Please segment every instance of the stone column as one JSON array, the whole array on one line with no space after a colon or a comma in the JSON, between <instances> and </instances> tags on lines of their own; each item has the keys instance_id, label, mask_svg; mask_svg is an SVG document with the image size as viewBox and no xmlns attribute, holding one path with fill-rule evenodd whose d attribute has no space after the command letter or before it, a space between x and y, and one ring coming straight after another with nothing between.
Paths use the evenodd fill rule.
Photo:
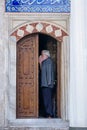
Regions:
<instances>
[{"instance_id":1,"label":"stone column","mask_svg":"<svg viewBox=\"0 0 87 130\"><path fill-rule=\"evenodd\" d=\"M70 51L70 115L70 126L73 127L87 127L87 100L86 102L87 96L87 62L87 45L86 30L87 20L85 16L85 8L87 13L86 4L87 6L87 1L85 0L71 0L71 33Z\"/></svg>"}]
</instances>

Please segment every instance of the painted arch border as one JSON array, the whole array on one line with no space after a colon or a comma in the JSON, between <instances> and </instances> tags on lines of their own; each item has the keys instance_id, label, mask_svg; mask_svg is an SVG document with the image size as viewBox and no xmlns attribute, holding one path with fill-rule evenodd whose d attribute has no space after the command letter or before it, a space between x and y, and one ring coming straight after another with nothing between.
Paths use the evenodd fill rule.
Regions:
<instances>
[{"instance_id":1,"label":"painted arch border","mask_svg":"<svg viewBox=\"0 0 87 130\"><path fill-rule=\"evenodd\" d=\"M10 36L15 36L16 37L16 41L20 41L19 40L27 35L29 35L35 33L41 33L46 34L54 38L60 42L64 41L63 40L63 37L66 36L68 36L69 35L67 31L61 26L57 24L52 23L43 21L37 21L33 22L28 22L16 28L11 32Z\"/></svg>"}]
</instances>

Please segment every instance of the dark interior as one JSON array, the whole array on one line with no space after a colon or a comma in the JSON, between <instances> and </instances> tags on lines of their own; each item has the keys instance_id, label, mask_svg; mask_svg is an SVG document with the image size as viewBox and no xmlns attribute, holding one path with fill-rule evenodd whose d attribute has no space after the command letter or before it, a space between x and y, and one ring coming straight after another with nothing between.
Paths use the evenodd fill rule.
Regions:
<instances>
[{"instance_id":1,"label":"dark interior","mask_svg":"<svg viewBox=\"0 0 87 130\"><path fill-rule=\"evenodd\" d=\"M56 91L57 87L57 41L53 38L50 36L43 34L39 34L39 55L40 55L42 50L49 50L51 55L51 57L54 63L55 71L55 80L53 92L53 117L56 118L57 116L57 95ZM39 117L45 117L45 115L43 101L41 93L40 82L40 66L39 68Z\"/></svg>"}]
</instances>

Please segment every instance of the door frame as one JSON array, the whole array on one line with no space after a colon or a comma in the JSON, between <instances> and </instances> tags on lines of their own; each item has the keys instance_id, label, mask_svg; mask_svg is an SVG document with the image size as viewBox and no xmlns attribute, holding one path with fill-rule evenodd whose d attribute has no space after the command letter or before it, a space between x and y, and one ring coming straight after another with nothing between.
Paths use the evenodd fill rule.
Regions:
<instances>
[{"instance_id":1,"label":"door frame","mask_svg":"<svg viewBox=\"0 0 87 130\"><path fill-rule=\"evenodd\" d=\"M56 103L57 107L57 117L60 118L61 118L61 43L58 41L54 38L52 39L55 39L56 40L57 48L57 53L56 51L57 57L57 88L56 91L57 89L56 95L57 93L57 105ZM39 79L38 75L39 69L38 71L39 67L35 67L38 69L36 71L37 75L37 79L36 77L37 81L37 86L36 90L37 90L35 95L38 95L36 99L37 99L37 102L38 106L36 108L37 112L37 116L35 118L37 117L38 119L39 115L39 111L38 113L39 109L39 92L38 83ZM20 116L19 117L18 109L19 111L18 106L19 106L18 103L19 102L18 98L19 100L18 96L19 98L18 94L19 96L18 92L19 88L18 90L18 83L16 86L16 117L19 118L30 118L27 116L22 116L24 117ZM17 42L16 46L16 50L18 50L17 46L19 45L17 44L21 44L22 40L24 41L29 38L29 36L33 37L34 34L29 34L31 35L26 36ZM38 34L35 34L38 38L35 39L38 40L35 44L37 44L36 47L37 49L38 47L38 49L35 50L38 50L37 52L38 53L39 50L39 35L41 33L36 33ZM18 80L18 76L16 76L16 84ZM16 67L17 68L18 68L18 63L17 61L16 63ZM17 57L18 55L18 51L16 51L16 55ZM17 70L18 69L16 69L16 73L17 75ZM15 58L17 59L18 62L18 58L19 57ZM52 38L51 36L49 37ZM38 65L38 60L37 63ZM37 54L37 56L39 55Z\"/></svg>"},{"instance_id":2,"label":"door frame","mask_svg":"<svg viewBox=\"0 0 87 130\"><path fill-rule=\"evenodd\" d=\"M61 43L57 43L57 94L58 92L57 99L57 114L60 119L61 117Z\"/></svg>"},{"instance_id":3,"label":"door frame","mask_svg":"<svg viewBox=\"0 0 87 130\"><path fill-rule=\"evenodd\" d=\"M33 126L36 126L37 122L40 122L38 121L43 119L36 120L32 119L32 123L31 124L31 119L21 120L16 119L16 88L16 44L19 38L23 37L25 35L23 35L24 33L23 32L19 32L18 28L20 28L20 24L19 27L15 28L15 30L13 30L9 38L9 52L8 50L9 57L8 66L9 64L8 75L8 88L9 98L9 102L7 102L7 103L9 110L9 111L6 110L7 115L6 116L9 121L9 123L24 124L26 124L26 120L28 124L28 125L32 126L33 123ZM70 67L69 63L70 59L69 58L70 53L69 52L70 50L69 37L64 37L63 35L63 41L61 41L61 81L62 79L61 86L61 118L65 120L69 120L69 65ZM56 23L55 25L58 27L59 27L57 21L59 22L58 20L65 22L67 27L66 27L68 31L69 29L69 17L71 16L67 15L65 17L65 14L60 17L60 15L56 14L54 14L53 17L54 18ZM36 17L34 18L34 17L26 15L25 17L30 19L32 17L32 22L30 21L26 22L27 24L32 23L36 20L33 20L36 18L38 22L38 17L42 19L43 19L42 14L39 16L35 14ZM51 18L52 16L49 17L50 14L47 14L48 18L47 16L46 19L50 19L50 23L53 24L51 20L52 20ZM21 36L17 36L17 30L20 35ZM16 18L16 22L18 20L19 22L19 15L17 20ZM13 25L11 25L11 28L13 28ZM46 26L47 24L49 22L46 22ZM49 33L45 32L43 32L47 34ZM22 24L22 26L25 25L25 24ZM14 21L14 19L11 20ZM61 26L60 28L62 29ZM34 25L35 27L35 24ZM7 96L8 98L8 95ZM39 124L38 125L39 127Z\"/></svg>"}]
</instances>

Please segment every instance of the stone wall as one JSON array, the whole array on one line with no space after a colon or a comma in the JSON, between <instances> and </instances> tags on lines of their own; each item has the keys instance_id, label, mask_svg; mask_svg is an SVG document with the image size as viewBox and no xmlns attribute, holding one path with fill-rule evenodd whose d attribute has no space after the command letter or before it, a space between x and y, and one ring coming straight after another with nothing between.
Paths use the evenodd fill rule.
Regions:
<instances>
[{"instance_id":1,"label":"stone wall","mask_svg":"<svg viewBox=\"0 0 87 130\"><path fill-rule=\"evenodd\" d=\"M87 127L87 119L86 115L87 111L87 105L86 101L87 97L87 63L87 35L86 37L87 32L86 28L87 24L87 10L86 6L87 2L86 0L79 0L79 2L72 0L71 6L72 4L71 13L71 34L70 51L70 126L73 127Z\"/></svg>"},{"instance_id":2,"label":"stone wall","mask_svg":"<svg viewBox=\"0 0 87 130\"><path fill-rule=\"evenodd\" d=\"M65 69L67 70L67 73L64 69L64 67L69 68L69 64L67 59L69 59L69 52L66 58L65 56L68 48L68 50L69 50L69 45L68 47L69 39L65 38L62 52L62 56L65 57L63 61L62 62L62 69L63 71L62 76L64 79L62 85L63 86L62 93L62 113L62 117L64 117L64 119L68 119L70 120L70 124L72 127L75 126L87 126L87 115L86 117L87 109L87 105L86 101L87 97L87 77L87 45L86 30L84 24L87 25L87 19L85 19L87 10L85 5L86 5L87 0L85 3L84 1L86 0L79 0L80 3L78 5L78 1L75 1L71 0L75 3L71 3L75 6L72 6L73 11L72 15L73 17L71 25L72 28L71 31L72 40L70 44L70 60L71 60L70 65L70 85L69 87L69 82L66 82L67 76L66 76L68 71L68 77L69 75L69 70ZM8 126L10 121L15 121L16 117L16 111L15 98L16 92L14 95L15 87L15 69L13 69L13 66L15 66L15 62L12 61L16 59L12 59L14 47L16 43L14 38L13 37L11 41L10 36L11 32L15 30L18 27L25 23L34 21L34 20L38 21L38 19L43 21L45 20L49 22L50 21L55 24L59 24L69 31L69 16L65 16L61 14L57 15L58 14L50 14L52 15L46 14L42 15L38 14L10 14L6 14L5 11L4 0L1 0L0 3L0 127L6 127ZM77 66L73 68L73 64ZM69 97L70 99L70 104L68 104L69 102ZM10 66L10 63L12 63L12 66ZM12 77L14 74L14 80ZM33 121L29 121L31 125L31 123ZM12 50L9 50L9 46L10 48ZM69 91L64 91L67 89ZM67 107L66 103L67 104L69 105ZM63 109L64 110L66 111L64 113ZM67 48L67 49L65 49L63 48ZM70 92L70 97L69 95ZM69 111L70 113L67 112ZM3 130L2 128L0 129Z\"/></svg>"},{"instance_id":3,"label":"stone wall","mask_svg":"<svg viewBox=\"0 0 87 130\"><path fill-rule=\"evenodd\" d=\"M5 110L7 107L7 90L6 92L7 88L8 80L7 75L8 77L8 71L7 73L8 69L8 19L5 15L4 10L4 1L0 1L0 126L5 125L6 125L6 117L5 119L6 114L6 110Z\"/></svg>"},{"instance_id":4,"label":"stone wall","mask_svg":"<svg viewBox=\"0 0 87 130\"><path fill-rule=\"evenodd\" d=\"M69 31L69 14L28 14L9 14L5 13L5 10L4 1L1 1L0 6L0 127L5 127L7 130L7 127L13 123L13 124L18 123L18 120L16 118L16 38L12 36L10 36L12 32L18 28L22 25L26 23L33 22L34 20L37 21L39 20L44 21L50 22L54 24L59 25L64 28L68 33ZM63 43L64 41L64 46L62 43L62 63L63 63L61 68L62 68L63 83L62 84L62 97L61 102L62 112L61 114L63 119L69 119L68 110L69 103L68 98L69 80L69 68L64 71L65 66L66 68L69 67L69 37L65 37ZM19 123L24 123L25 125L27 121L28 123L28 124L32 125L33 121L28 119L26 120L19 120ZM34 124L34 126L37 122L35 119ZM66 50L64 49L65 47L66 49ZM4 130L2 129L0 129L0 130ZM13 127L12 129L14 129Z\"/></svg>"}]
</instances>

